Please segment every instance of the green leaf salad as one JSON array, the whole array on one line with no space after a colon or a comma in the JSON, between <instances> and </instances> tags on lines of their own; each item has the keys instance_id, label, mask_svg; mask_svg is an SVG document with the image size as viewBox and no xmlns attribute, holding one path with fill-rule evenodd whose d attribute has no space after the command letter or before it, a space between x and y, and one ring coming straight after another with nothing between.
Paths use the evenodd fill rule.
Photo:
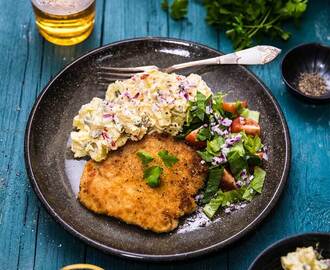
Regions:
<instances>
[{"instance_id":1,"label":"green leaf salad","mask_svg":"<svg viewBox=\"0 0 330 270\"><path fill-rule=\"evenodd\" d=\"M260 128L259 123L260 113L249 109L246 101L224 102L224 95L220 93L207 97L197 91L196 100L190 102L186 121L178 138L185 139L187 143L193 146L202 159L201 163L205 164L208 168L208 173L206 185L204 189L201 201L204 212L211 220L218 210L223 208L226 213L242 208L256 196L262 192L266 176L266 172L262 168L262 160L267 160L267 148L263 144L260 135Z\"/></svg>"}]
</instances>

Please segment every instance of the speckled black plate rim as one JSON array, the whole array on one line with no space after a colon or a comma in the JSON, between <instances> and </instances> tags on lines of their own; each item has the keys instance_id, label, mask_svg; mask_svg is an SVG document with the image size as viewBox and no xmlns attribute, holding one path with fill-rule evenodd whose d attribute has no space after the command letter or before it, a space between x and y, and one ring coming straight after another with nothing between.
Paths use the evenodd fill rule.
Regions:
<instances>
[{"instance_id":1,"label":"speckled black plate rim","mask_svg":"<svg viewBox=\"0 0 330 270\"><path fill-rule=\"evenodd\" d=\"M303 93L298 90L290 83L286 80L284 75L283 72L283 63L289 54L293 52L295 50L301 47L310 46L318 46L326 48L330 50L330 46L324 43L314 42L310 42L308 43L302 43L292 48L284 54L280 64L281 71L281 75L282 79L285 83L290 89L293 93L303 98L308 101L313 102L329 102L330 100L330 96L309 96Z\"/></svg>"},{"instance_id":2,"label":"speckled black plate rim","mask_svg":"<svg viewBox=\"0 0 330 270\"><path fill-rule=\"evenodd\" d=\"M289 131L286 121L278 103L267 87L262 83L258 77L246 68L242 67L250 76L257 80L273 103L280 117L285 136L286 157L284 170L277 189L269 203L263 211L245 228L226 240L202 249L192 251L178 254L166 255L161 255L143 254L128 252L113 248L102 244L82 234L73 227L66 223L56 211L52 207L42 193L39 187L31 165L30 148L29 143L31 134L32 123L39 105L45 94L53 83L69 68L86 57L100 52L112 46L116 46L130 42L143 41L163 42L173 44L182 44L188 46L197 46L216 53L222 55L223 53L204 45L195 42L172 38L158 37L142 37L140 38L128 39L116 42L97 48L86 53L69 64L60 71L44 88L38 97L31 111L26 125L24 145L24 153L26 169L32 186L42 204L51 216L66 230L86 243L105 252L125 258L142 261L165 262L184 260L189 258L193 258L211 253L231 244L244 236L256 228L259 224L270 212L277 202L282 192L288 177L291 159L291 144Z\"/></svg>"},{"instance_id":3,"label":"speckled black plate rim","mask_svg":"<svg viewBox=\"0 0 330 270\"><path fill-rule=\"evenodd\" d=\"M309 237L319 237L317 238L325 237L329 237L330 235L330 233L324 232L306 232L304 233L296 234L288 236L277 241L266 248L256 257L248 269L249 270L253 270L253 268L259 260L267 254L278 248L280 246L286 245L289 242L294 239L301 239Z\"/></svg>"}]
</instances>

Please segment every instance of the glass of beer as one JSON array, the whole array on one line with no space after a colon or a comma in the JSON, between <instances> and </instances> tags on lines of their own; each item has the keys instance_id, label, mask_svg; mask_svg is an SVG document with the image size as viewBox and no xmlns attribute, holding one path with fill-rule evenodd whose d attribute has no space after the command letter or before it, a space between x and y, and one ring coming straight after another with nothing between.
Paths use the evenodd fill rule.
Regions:
<instances>
[{"instance_id":1,"label":"glass of beer","mask_svg":"<svg viewBox=\"0 0 330 270\"><path fill-rule=\"evenodd\" d=\"M95 0L32 0L32 4L35 14L36 24L41 35L47 40L55 44L66 46L73 45L81 42L89 36L93 30L95 18Z\"/></svg>"}]
</instances>

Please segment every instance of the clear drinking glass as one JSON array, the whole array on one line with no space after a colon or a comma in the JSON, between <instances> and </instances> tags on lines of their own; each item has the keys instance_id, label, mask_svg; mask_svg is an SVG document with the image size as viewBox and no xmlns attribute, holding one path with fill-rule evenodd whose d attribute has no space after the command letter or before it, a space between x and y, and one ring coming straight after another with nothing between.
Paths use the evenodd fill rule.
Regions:
<instances>
[{"instance_id":1,"label":"clear drinking glass","mask_svg":"<svg viewBox=\"0 0 330 270\"><path fill-rule=\"evenodd\" d=\"M36 24L41 35L47 40L55 44L67 46L79 43L86 39L91 33L94 27L95 15L95 0L32 0L32 4L35 14Z\"/></svg>"}]
</instances>

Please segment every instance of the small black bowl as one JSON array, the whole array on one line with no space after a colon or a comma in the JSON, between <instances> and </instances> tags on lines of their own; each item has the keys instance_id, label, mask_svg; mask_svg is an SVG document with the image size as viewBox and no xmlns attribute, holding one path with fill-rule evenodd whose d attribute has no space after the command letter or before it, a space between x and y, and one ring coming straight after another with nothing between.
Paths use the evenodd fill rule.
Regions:
<instances>
[{"instance_id":1,"label":"small black bowl","mask_svg":"<svg viewBox=\"0 0 330 270\"><path fill-rule=\"evenodd\" d=\"M281 66L282 78L288 88L293 93L305 100L316 103L326 102L330 101L330 48L329 46L317 43L310 43L306 44L303 44L296 47L287 52L282 61ZM297 84L300 73L316 73L320 75L325 81L327 85L328 92L321 96L313 96L307 95L298 90Z\"/></svg>"},{"instance_id":2,"label":"small black bowl","mask_svg":"<svg viewBox=\"0 0 330 270\"><path fill-rule=\"evenodd\" d=\"M281 263L281 256L285 256L287 253L295 251L297 247L307 247L312 246L326 259L330 259L330 233L306 233L292 236L281 240L272 245L264 250L254 261L251 265L248 270L270 270L268 269L277 270L282 270Z\"/></svg>"}]
</instances>

